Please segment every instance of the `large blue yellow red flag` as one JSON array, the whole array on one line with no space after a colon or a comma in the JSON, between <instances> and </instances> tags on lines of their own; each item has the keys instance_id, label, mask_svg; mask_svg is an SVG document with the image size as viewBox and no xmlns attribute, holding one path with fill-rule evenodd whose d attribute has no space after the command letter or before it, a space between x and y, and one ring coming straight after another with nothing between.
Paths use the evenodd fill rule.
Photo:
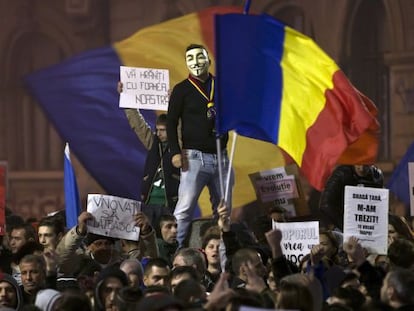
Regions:
<instances>
[{"instance_id":1,"label":"large blue yellow red flag","mask_svg":"<svg viewBox=\"0 0 414 311\"><path fill-rule=\"evenodd\" d=\"M371 101L356 90L336 64L313 40L266 15L227 14L216 16L216 51L217 97L218 117L217 124L219 133L235 130L238 134L270 142L277 145L289 154L298 165L310 184L320 191L336 164L360 164L373 163L376 159L378 144L379 125L376 119L376 107Z\"/></svg>"},{"instance_id":2,"label":"large blue yellow red flag","mask_svg":"<svg viewBox=\"0 0 414 311\"><path fill-rule=\"evenodd\" d=\"M78 217L81 210L79 194L76 177L72 163L70 157L70 151L69 146L70 145L66 144L64 152L64 187L65 205L66 227L71 228L77 225L78 221Z\"/></svg>"},{"instance_id":3,"label":"large blue yellow red flag","mask_svg":"<svg viewBox=\"0 0 414 311\"><path fill-rule=\"evenodd\" d=\"M116 87L119 77L120 66L169 69L171 88L178 82L187 77L188 73L185 62L185 48L192 43L200 43L206 46L210 52L210 56L214 65L214 15L242 11L241 7L211 7L204 10L186 15L141 29L129 37L110 46L84 52L61 63L30 74L26 79L27 86L59 133L63 140L69 142L72 151L92 177L99 183L108 194L126 198L140 200L140 186L146 155L146 150L130 127L123 110L119 108L119 96ZM283 158L274 145L241 137L238 141L238 149L243 156L236 156L234 164L238 178L234 191L234 206L240 206L255 199L255 193L248 177L249 173L255 172L264 167L267 169L283 165ZM154 125L156 117L155 112L143 109L142 113L149 124ZM210 214L211 210L206 193L202 205L204 215Z\"/></svg>"}]
</instances>

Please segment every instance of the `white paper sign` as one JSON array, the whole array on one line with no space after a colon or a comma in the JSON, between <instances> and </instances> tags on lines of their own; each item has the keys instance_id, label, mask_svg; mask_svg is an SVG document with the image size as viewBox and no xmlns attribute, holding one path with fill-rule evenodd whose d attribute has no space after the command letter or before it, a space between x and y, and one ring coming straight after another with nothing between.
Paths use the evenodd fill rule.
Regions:
<instances>
[{"instance_id":1,"label":"white paper sign","mask_svg":"<svg viewBox=\"0 0 414 311\"><path fill-rule=\"evenodd\" d=\"M281 168L277 168L270 170L259 172L259 174L252 174L252 181L254 184L258 198L263 202L268 202L276 200L281 198L288 199L293 199L299 197L295 179L295 175L287 175L283 167Z\"/></svg>"},{"instance_id":2,"label":"white paper sign","mask_svg":"<svg viewBox=\"0 0 414 311\"><path fill-rule=\"evenodd\" d=\"M120 95L120 100L119 107L124 108L130 108L167 111L169 98L168 96L169 84L169 71L165 69L161 69L141 68L121 66L120 69L120 78L123 85L123 90Z\"/></svg>"},{"instance_id":3,"label":"white paper sign","mask_svg":"<svg viewBox=\"0 0 414 311\"><path fill-rule=\"evenodd\" d=\"M94 219L87 223L88 232L111 237L136 241L139 239L139 227L135 227L134 215L141 210L141 202L109 195L95 194L88 194L87 211L93 215Z\"/></svg>"},{"instance_id":4,"label":"white paper sign","mask_svg":"<svg viewBox=\"0 0 414 311\"><path fill-rule=\"evenodd\" d=\"M273 222L273 229L277 229L281 230L282 234L282 238L281 243L283 255L292 262L298 265L303 257L308 254L309 254L313 246L319 244L319 222L315 221L310 221L308 222Z\"/></svg>"},{"instance_id":5,"label":"white paper sign","mask_svg":"<svg viewBox=\"0 0 414 311\"><path fill-rule=\"evenodd\" d=\"M387 254L388 236L388 221L389 199L389 190L376 188L362 187L346 186L344 200L344 243L352 236L358 238L362 246L366 248L370 253L383 254Z\"/></svg>"}]
</instances>

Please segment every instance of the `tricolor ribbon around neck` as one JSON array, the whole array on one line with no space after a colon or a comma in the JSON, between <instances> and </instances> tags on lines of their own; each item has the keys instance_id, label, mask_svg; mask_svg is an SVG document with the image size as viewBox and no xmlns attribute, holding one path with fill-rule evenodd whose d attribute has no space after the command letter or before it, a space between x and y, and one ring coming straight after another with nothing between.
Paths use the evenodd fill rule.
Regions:
<instances>
[{"instance_id":1,"label":"tricolor ribbon around neck","mask_svg":"<svg viewBox=\"0 0 414 311\"><path fill-rule=\"evenodd\" d=\"M193 86L194 86L205 99L207 99L208 103L209 106L209 103L211 108L211 105L214 105L213 101L214 95L214 80L212 77L211 82L211 87L209 97L207 95L197 84L197 83L190 78L188 79Z\"/></svg>"}]
</instances>

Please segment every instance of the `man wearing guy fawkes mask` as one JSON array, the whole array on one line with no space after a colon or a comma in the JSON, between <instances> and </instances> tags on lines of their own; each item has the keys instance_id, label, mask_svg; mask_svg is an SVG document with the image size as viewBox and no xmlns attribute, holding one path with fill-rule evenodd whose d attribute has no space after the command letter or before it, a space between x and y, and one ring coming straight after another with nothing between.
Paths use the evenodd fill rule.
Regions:
<instances>
[{"instance_id":1,"label":"man wearing guy fawkes mask","mask_svg":"<svg viewBox=\"0 0 414 311\"><path fill-rule=\"evenodd\" d=\"M178 201L174 213L177 220L178 230L177 238L179 245L183 247L183 242L193 216L195 207L202 189L207 186L209 190L214 214L216 217L216 210L221 198L217 157L215 122L216 112L214 102L215 80L209 72L210 61L207 50L202 45L192 44L186 50L185 57L189 74L188 78L177 84L174 88L170 97L167 119L167 133L172 155L172 162L175 167L181 168L181 172ZM228 139L227 134L220 137L223 174L223 180L227 179L229 161L226 152L226 146ZM227 206L231 207L231 190L233 183L233 173L232 171ZM181 118L181 127L182 149L179 144L177 130Z\"/></svg>"}]
</instances>

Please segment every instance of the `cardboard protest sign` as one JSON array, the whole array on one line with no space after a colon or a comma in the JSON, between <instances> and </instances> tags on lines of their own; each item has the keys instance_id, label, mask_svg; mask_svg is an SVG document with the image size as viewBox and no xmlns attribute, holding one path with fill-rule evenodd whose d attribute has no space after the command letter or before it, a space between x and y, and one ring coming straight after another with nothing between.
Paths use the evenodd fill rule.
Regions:
<instances>
[{"instance_id":1,"label":"cardboard protest sign","mask_svg":"<svg viewBox=\"0 0 414 311\"><path fill-rule=\"evenodd\" d=\"M0 236L6 235L5 234L5 210L6 206L7 186L7 162L0 162Z\"/></svg>"},{"instance_id":2,"label":"cardboard protest sign","mask_svg":"<svg viewBox=\"0 0 414 311\"><path fill-rule=\"evenodd\" d=\"M109 195L95 194L89 194L88 196L87 211L93 215L94 219L87 222L88 231L97 234L117 238L137 241L139 237L139 227L135 227L134 215L141 210L141 202Z\"/></svg>"},{"instance_id":3,"label":"cardboard protest sign","mask_svg":"<svg viewBox=\"0 0 414 311\"><path fill-rule=\"evenodd\" d=\"M282 251L285 257L292 262L298 265L302 259L305 255L309 254L313 246L319 244L319 222L315 221L310 221L308 222L273 222L273 229L277 229L281 230L282 234L281 247L282 245Z\"/></svg>"},{"instance_id":4,"label":"cardboard protest sign","mask_svg":"<svg viewBox=\"0 0 414 311\"><path fill-rule=\"evenodd\" d=\"M256 191L258 198L263 202L267 202L282 198L287 199L292 199L298 197L298 192L294 175L287 175L283 167L279 168L275 168L270 170L264 171L259 172L251 175L251 179Z\"/></svg>"},{"instance_id":5,"label":"cardboard protest sign","mask_svg":"<svg viewBox=\"0 0 414 311\"><path fill-rule=\"evenodd\" d=\"M260 204L266 208L270 208L275 206L284 208L286 217L291 218L300 215L305 215L309 214L304 194L300 183L298 170L296 165L291 164L284 167L279 167L268 170L253 173L249 175L251 181L255 191L258 202Z\"/></svg>"},{"instance_id":6,"label":"cardboard protest sign","mask_svg":"<svg viewBox=\"0 0 414 311\"><path fill-rule=\"evenodd\" d=\"M389 199L389 189L382 189L366 187L362 187L346 186L344 200L344 243L352 236L358 238L362 246L366 248L370 253L387 254L388 234L388 221Z\"/></svg>"},{"instance_id":7,"label":"cardboard protest sign","mask_svg":"<svg viewBox=\"0 0 414 311\"><path fill-rule=\"evenodd\" d=\"M130 108L167 111L169 98L168 96L169 84L169 71L165 69L161 69L141 68L121 66L120 69L120 79L123 85L123 90L120 95L120 101L119 106L122 108Z\"/></svg>"}]
</instances>

